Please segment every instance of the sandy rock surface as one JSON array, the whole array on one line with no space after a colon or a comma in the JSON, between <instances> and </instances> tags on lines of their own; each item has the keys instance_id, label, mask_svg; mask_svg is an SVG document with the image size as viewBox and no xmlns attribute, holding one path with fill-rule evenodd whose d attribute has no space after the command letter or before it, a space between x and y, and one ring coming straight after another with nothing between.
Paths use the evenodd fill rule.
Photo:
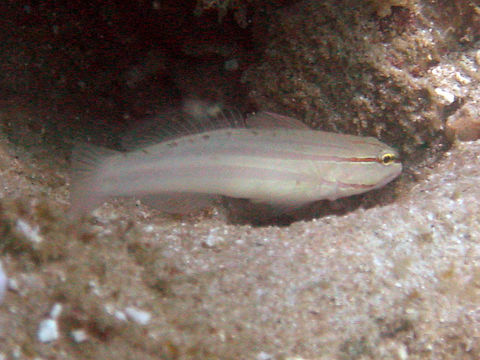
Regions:
<instances>
[{"instance_id":1,"label":"sandy rock surface","mask_svg":"<svg viewBox=\"0 0 480 360\"><path fill-rule=\"evenodd\" d=\"M165 358L337 359L368 358L377 359L476 358L480 352L475 340L478 335L478 269L480 256L478 214L478 192L480 143L464 143L454 149L414 187L402 193L391 204L366 209L361 208L342 216L329 216L284 227L258 227L229 225L221 210L184 218L172 218L127 201L113 201L94 212L94 216L81 224L68 224L62 212L68 208L66 197L67 184L53 190L45 186L37 187L26 180L19 161L3 154L2 161L11 165L9 172L4 174L2 190L16 183L34 193L50 193L48 197L28 199L3 192L2 211L3 266L12 283L0 310L0 338L3 356L34 356L64 359L81 358L158 358L159 354ZM39 325L47 319L48 323L57 322L58 336L47 342L38 341ZM51 312L60 303L62 311L53 318ZM82 333L81 342L71 334Z\"/></svg>"},{"instance_id":2,"label":"sandy rock surface","mask_svg":"<svg viewBox=\"0 0 480 360\"><path fill-rule=\"evenodd\" d=\"M214 1L182 2L167 0L148 2L49 3L9 2L0 20L6 41L0 43L0 257L6 289L0 308L0 359L252 359L256 360L371 359L479 359L480 234L479 215L480 142L455 143L478 138L480 48L479 7L472 1L391 0L387 1ZM401 177L383 189L333 204L319 203L310 215L260 226L255 216L239 221L229 208L219 206L184 217L168 216L129 199L109 201L80 222L68 220L70 151L76 140L119 148L121 132L145 119L158 118L165 108L178 107L185 98L197 98L225 106L236 105L242 113L265 109L297 117L308 124L326 130L374 136L401 149L405 168Z\"/></svg>"}]
</instances>

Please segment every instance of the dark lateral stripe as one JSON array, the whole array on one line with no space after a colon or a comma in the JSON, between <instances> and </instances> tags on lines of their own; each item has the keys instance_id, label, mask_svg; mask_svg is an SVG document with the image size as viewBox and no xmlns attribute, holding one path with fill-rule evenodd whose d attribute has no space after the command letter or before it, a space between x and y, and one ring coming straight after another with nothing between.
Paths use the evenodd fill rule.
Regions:
<instances>
[{"instance_id":1,"label":"dark lateral stripe","mask_svg":"<svg viewBox=\"0 0 480 360\"><path fill-rule=\"evenodd\" d=\"M378 158L344 158L342 159L344 160L340 159L337 161L356 162L361 162L359 163L366 162L375 162L382 163L382 160ZM401 163L400 159L394 157L393 162L397 163Z\"/></svg>"},{"instance_id":2,"label":"dark lateral stripe","mask_svg":"<svg viewBox=\"0 0 480 360\"><path fill-rule=\"evenodd\" d=\"M354 184L350 183L338 182L339 185L344 188L348 188L363 189L368 189L373 188L377 185L373 184Z\"/></svg>"},{"instance_id":3,"label":"dark lateral stripe","mask_svg":"<svg viewBox=\"0 0 480 360\"><path fill-rule=\"evenodd\" d=\"M282 149L266 149L263 147L255 147L254 145L248 148L243 148L235 146L223 150L223 156L244 156L262 158L266 161L270 159L291 160L300 160L304 161L308 160L312 161L339 162L368 163L376 162L381 163L381 160L375 157L344 157L336 155L329 155L315 154L298 151L294 151ZM317 149L319 152L324 148L329 150L333 147L317 145Z\"/></svg>"},{"instance_id":4,"label":"dark lateral stripe","mask_svg":"<svg viewBox=\"0 0 480 360\"><path fill-rule=\"evenodd\" d=\"M366 158L339 158L338 161L351 162L356 162L360 163L365 162L381 162L378 158L370 157Z\"/></svg>"}]
</instances>

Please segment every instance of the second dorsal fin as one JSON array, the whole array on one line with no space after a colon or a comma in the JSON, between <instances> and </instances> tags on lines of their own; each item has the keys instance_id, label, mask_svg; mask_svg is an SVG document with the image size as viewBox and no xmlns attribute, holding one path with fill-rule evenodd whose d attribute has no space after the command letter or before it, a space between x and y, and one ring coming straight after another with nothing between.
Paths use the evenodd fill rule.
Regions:
<instances>
[{"instance_id":1,"label":"second dorsal fin","mask_svg":"<svg viewBox=\"0 0 480 360\"><path fill-rule=\"evenodd\" d=\"M310 129L307 125L297 119L288 116L282 115L267 111L261 111L256 113L250 114L245 121L246 125L253 128L277 128L300 129Z\"/></svg>"}]
</instances>

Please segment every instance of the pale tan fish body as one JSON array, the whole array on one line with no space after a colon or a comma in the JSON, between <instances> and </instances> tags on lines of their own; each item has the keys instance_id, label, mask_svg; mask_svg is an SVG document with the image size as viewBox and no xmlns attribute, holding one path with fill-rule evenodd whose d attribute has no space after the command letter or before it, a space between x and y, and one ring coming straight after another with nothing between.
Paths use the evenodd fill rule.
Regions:
<instances>
[{"instance_id":1,"label":"pale tan fish body","mask_svg":"<svg viewBox=\"0 0 480 360\"><path fill-rule=\"evenodd\" d=\"M255 202L267 203L282 209L290 209L323 199L331 200L365 192L383 186L399 175L402 169L397 152L375 138L340 134L311 130L297 120L272 113L262 112L250 118L253 128L241 127L217 129L180 137L124 153L88 145L78 145L72 155L74 174L72 190L72 213L78 216L94 209L109 198L119 196L135 196L156 207L168 212L181 213L205 206L219 196L250 199Z\"/></svg>"}]
</instances>

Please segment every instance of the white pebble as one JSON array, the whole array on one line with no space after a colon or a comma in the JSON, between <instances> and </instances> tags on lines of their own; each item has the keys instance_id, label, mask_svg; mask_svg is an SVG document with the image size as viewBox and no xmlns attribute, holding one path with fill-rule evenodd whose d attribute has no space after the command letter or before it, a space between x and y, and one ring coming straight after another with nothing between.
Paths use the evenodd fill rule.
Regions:
<instances>
[{"instance_id":1,"label":"white pebble","mask_svg":"<svg viewBox=\"0 0 480 360\"><path fill-rule=\"evenodd\" d=\"M37 333L37 337L40 342L45 343L51 342L58 339L59 336L58 327L56 320L52 319L45 319L40 322L39 328Z\"/></svg>"},{"instance_id":2,"label":"white pebble","mask_svg":"<svg viewBox=\"0 0 480 360\"><path fill-rule=\"evenodd\" d=\"M271 360L273 358L272 355L262 351L263 352L258 353L256 357L256 360Z\"/></svg>"},{"instance_id":3,"label":"white pebble","mask_svg":"<svg viewBox=\"0 0 480 360\"><path fill-rule=\"evenodd\" d=\"M19 290L19 286L17 280L12 278L9 278L8 281L8 285L7 283L8 290L15 292L18 292Z\"/></svg>"},{"instance_id":4,"label":"white pebble","mask_svg":"<svg viewBox=\"0 0 480 360\"><path fill-rule=\"evenodd\" d=\"M401 360L407 360L409 356L408 353L408 351L405 345L402 344L402 345L398 347L397 351L398 357Z\"/></svg>"},{"instance_id":5,"label":"white pebble","mask_svg":"<svg viewBox=\"0 0 480 360\"><path fill-rule=\"evenodd\" d=\"M455 73L455 78L459 83L463 85L467 85L471 83L472 81L472 79L458 72Z\"/></svg>"},{"instance_id":6,"label":"white pebble","mask_svg":"<svg viewBox=\"0 0 480 360\"><path fill-rule=\"evenodd\" d=\"M112 304L106 304L104 307L105 311L110 315L114 316L117 320L122 321L127 321L127 318L124 312L120 310L116 310Z\"/></svg>"},{"instance_id":7,"label":"white pebble","mask_svg":"<svg viewBox=\"0 0 480 360\"><path fill-rule=\"evenodd\" d=\"M150 225L146 225L144 228L144 231L148 233L150 233L154 232L155 229L153 225L149 224Z\"/></svg>"},{"instance_id":8,"label":"white pebble","mask_svg":"<svg viewBox=\"0 0 480 360\"><path fill-rule=\"evenodd\" d=\"M441 99L443 104L448 105L452 104L455 100L455 95L448 91L444 89L440 88L435 88L435 92Z\"/></svg>"},{"instance_id":9,"label":"white pebble","mask_svg":"<svg viewBox=\"0 0 480 360\"><path fill-rule=\"evenodd\" d=\"M50 318L55 319L57 319L60 315L62 311L63 307L60 303L55 303L52 308L50 312Z\"/></svg>"},{"instance_id":10,"label":"white pebble","mask_svg":"<svg viewBox=\"0 0 480 360\"><path fill-rule=\"evenodd\" d=\"M89 288L91 289L92 293L98 296L100 296L102 295L101 288L96 282L95 280L90 280L88 283Z\"/></svg>"},{"instance_id":11,"label":"white pebble","mask_svg":"<svg viewBox=\"0 0 480 360\"><path fill-rule=\"evenodd\" d=\"M29 224L23 220L22 219L18 219L16 223L16 230L22 233L26 238L35 243L39 243L43 241L43 239L39 233L39 231L40 231L38 226L34 228Z\"/></svg>"},{"instance_id":12,"label":"white pebble","mask_svg":"<svg viewBox=\"0 0 480 360\"><path fill-rule=\"evenodd\" d=\"M114 315L117 320L122 321L127 321L127 317L123 311L118 310L114 312Z\"/></svg>"},{"instance_id":13,"label":"white pebble","mask_svg":"<svg viewBox=\"0 0 480 360\"><path fill-rule=\"evenodd\" d=\"M205 239L203 243L208 247L214 247L220 243L225 241L225 239L221 236L217 235L217 233L219 229L218 228L214 228L210 230L208 235L206 239Z\"/></svg>"},{"instance_id":14,"label":"white pebble","mask_svg":"<svg viewBox=\"0 0 480 360\"><path fill-rule=\"evenodd\" d=\"M70 332L70 335L75 343L81 343L86 341L87 339L88 341L88 335L84 329L77 329Z\"/></svg>"},{"instance_id":15,"label":"white pebble","mask_svg":"<svg viewBox=\"0 0 480 360\"><path fill-rule=\"evenodd\" d=\"M11 353L11 357L16 360L18 359L22 359L23 355L21 349L19 345L15 345L15 346Z\"/></svg>"},{"instance_id":16,"label":"white pebble","mask_svg":"<svg viewBox=\"0 0 480 360\"><path fill-rule=\"evenodd\" d=\"M480 50L477 50L475 54L475 60L478 66L479 65L480 67Z\"/></svg>"},{"instance_id":17,"label":"white pebble","mask_svg":"<svg viewBox=\"0 0 480 360\"><path fill-rule=\"evenodd\" d=\"M125 309L125 313L127 316L127 318L141 325L145 325L148 324L151 318L151 314L148 312L138 309L134 307L128 307Z\"/></svg>"},{"instance_id":18,"label":"white pebble","mask_svg":"<svg viewBox=\"0 0 480 360\"><path fill-rule=\"evenodd\" d=\"M7 288L8 280L7 276L3 269L2 263L0 261L0 303L2 303L4 298L5 294Z\"/></svg>"}]
</instances>

